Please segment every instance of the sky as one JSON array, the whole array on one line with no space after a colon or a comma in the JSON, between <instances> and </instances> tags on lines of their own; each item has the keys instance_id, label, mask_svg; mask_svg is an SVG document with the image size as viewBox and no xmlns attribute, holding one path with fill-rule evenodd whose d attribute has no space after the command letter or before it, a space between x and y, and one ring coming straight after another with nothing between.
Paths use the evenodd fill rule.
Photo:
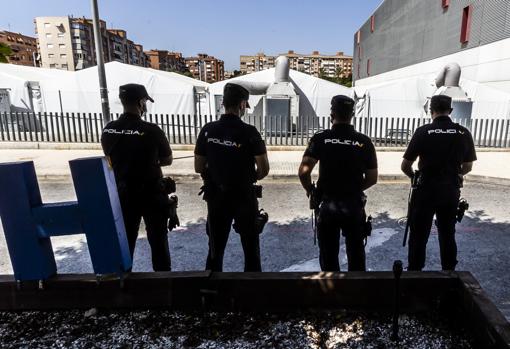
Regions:
<instances>
[{"instance_id":1,"label":"sky","mask_svg":"<svg viewBox=\"0 0 510 349\"><path fill-rule=\"evenodd\" d=\"M300 53L310 53L317 50L325 54L334 54L339 51L352 56L354 34L370 16L382 1L378 0L258 0L245 1L221 0L137 0L98 0L100 17L107 22L107 27L126 30L129 39L143 45L144 50L155 49L163 49L181 52L186 56L206 53L225 61L225 70L239 69L239 55L251 55L261 52L273 55L291 50ZM35 37L33 19L38 16L58 16L91 17L90 0L16 0L3 7L0 13L0 30L8 30Z\"/></svg>"}]
</instances>

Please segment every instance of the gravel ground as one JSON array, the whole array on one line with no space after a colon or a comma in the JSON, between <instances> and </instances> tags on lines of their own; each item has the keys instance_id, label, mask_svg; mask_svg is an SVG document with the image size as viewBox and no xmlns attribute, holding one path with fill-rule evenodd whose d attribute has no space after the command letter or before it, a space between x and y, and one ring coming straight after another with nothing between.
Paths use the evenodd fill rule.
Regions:
<instances>
[{"instance_id":1,"label":"gravel ground","mask_svg":"<svg viewBox=\"0 0 510 349\"><path fill-rule=\"evenodd\" d=\"M269 348L417 348L473 348L464 329L450 329L437 314L429 317L403 315L400 320L400 329L401 339L399 345L388 339L391 332L391 317L379 314L355 314L347 312L273 315L266 314L212 313L182 313L166 311L151 311L98 313L91 311L0 313L0 336L2 348Z\"/></svg>"}]
</instances>

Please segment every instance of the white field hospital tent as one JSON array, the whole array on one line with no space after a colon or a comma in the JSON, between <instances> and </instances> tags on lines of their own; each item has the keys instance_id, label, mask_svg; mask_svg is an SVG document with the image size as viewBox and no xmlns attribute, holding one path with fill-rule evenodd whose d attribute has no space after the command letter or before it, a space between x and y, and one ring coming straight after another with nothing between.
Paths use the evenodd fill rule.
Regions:
<instances>
[{"instance_id":1,"label":"white field hospital tent","mask_svg":"<svg viewBox=\"0 0 510 349\"><path fill-rule=\"evenodd\" d=\"M101 107L97 67L92 67L76 72L30 67L8 64L0 64L0 89L5 88L9 90L12 111L58 112L71 113L101 113ZM114 62L108 62L105 67L111 113L122 113L122 106L118 97L119 86L129 83L137 83L145 86L149 94L156 102L148 104L148 113L167 114L198 114L200 107L207 109L209 105L207 101L197 97L197 93L204 96L209 84L177 74Z\"/></svg>"},{"instance_id":2,"label":"white field hospital tent","mask_svg":"<svg viewBox=\"0 0 510 349\"><path fill-rule=\"evenodd\" d=\"M309 117L310 116L324 116L326 117L330 115L330 106L331 98L336 95L344 95L352 97L353 93L350 88L294 70L290 70L289 75L291 83L296 93L299 97L299 116ZM226 83L247 82L257 84L271 84L275 82L275 68L265 70L245 75L211 84L209 88L210 93L211 109L218 115L221 106L217 105L219 99L223 94L223 89ZM252 108L247 111L251 115L265 94L256 95L251 93L249 103Z\"/></svg>"},{"instance_id":3,"label":"white field hospital tent","mask_svg":"<svg viewBox=\"0 0 510 349\"><path fill-rule=\"evenodd\" d=\"M46 111L61 112L60 106L59 90L72 85L73 73L67 71L52 69L48 69L10 64L0 64L0 89L7 89L9 93L10 105L11 112L42 112Z\"/></svg>"},{"instance_id":4,"label":"white field hospital tent","mask_svg":"<svg viewBox=\"0 0 510 349\"><path fill-rule=\"evenodd\" d=\"M208 84L190 78L182 77L177 74L114 62L108 62L105 66L111 113L122 113L122 106L118 97L119 86L129 83L137 83L145 86L150 96L154 99L155 103L147 102L148 114L188 114L193 115L198 113L197 100L195 94L195 87L206 88ZM72 100L73 94L78 97L74 106L65 106L75 111L100 112L101 108L97 67L91 67L75 73L76 89L68 92Z\"/></svg>"},{"instance_id":5,"label":"white field hospital tent","mask_svg":"<svg viewBox=\"0 0 510 349\"><path fill-rule=\"evenodd\" d=\"M367 117L372 118L377 117L381 118L390 117L402 117L411 118L422 117L426 115L424 107L428 97L432 95L436 89L433 84L422 78L408 78L410 79L395 80L387 83L365 86L358 86L354 87L354 95L357 102L356 109L356 115L359 117Z\"/></svg>"}]
</instances>

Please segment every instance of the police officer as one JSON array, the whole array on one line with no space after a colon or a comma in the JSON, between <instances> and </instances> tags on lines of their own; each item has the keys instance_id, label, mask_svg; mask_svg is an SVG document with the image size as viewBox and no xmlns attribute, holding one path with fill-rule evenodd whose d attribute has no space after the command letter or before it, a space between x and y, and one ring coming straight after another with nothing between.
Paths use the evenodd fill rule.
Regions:
<instances>
[{"instance_id":1,"label":"police officer","mask_svg":"<svg viewBox=\"0 0 510 349\"><path fill-rule=\"evenodd\" d=\"M248 104L249 92L240 85L229 83L224 86L223 102L225 112L218 121L210 122L203 127L197 139L195 151L195 171L201 174L204 179L205 188L204 198L207 202L208 211L207 222L207 233L209 237L209 248L206 265L207 270L222 271L224 252L233 221L235 231L240 234L241 241L245 259L244 271L261 271L259 240L258 233L255 228L255 222L258 212L258 203L253 184L267 175L269 171L269 166L265 144L256 128L243 122L240 117L244 114Z\"/></svg>"},{"instance_id":2,"label":"police officer","mask_svg":"<svg viewBox=\"0 0 510 349\"><path fill-rule=\"evenodd\" d=\"M371 140L366 136L356 131L351 124L355 103L351 98L339 95L332 98L331 103L331 120L333 125L331 129L318 132L312 137L304 154L299 170L300 181L308 196L312 195L319 198L320 205L317 230L320 254L320 264L322 271L340 271L340 266L338 257L340 241L340 229L345 239L349 271L366 271L364 246L366 217L364 207L366 198L362 192L377 183L378 174L376 152ZM312 169L319 161L319 176L316 193L312 193L313 189L311 178Z\"/></svg>"},{"instance_id":3,"label":"police officer","mask_svg":"<svg viewBox=\"0 0 510 349\"><path fill-rule=\"evenodd\" d=\"M420 271L425 267L426 247L434 215L436 215L436 223L438 230L442 270L454 270L457 263L457 248L455 238L456 217L462 181L462 176L470 172L472 168L472 163L477 159L472 136L467 129L453 122L449 116L453 110L451 105L452 101L450 97L442 95L432 96L430 104L430 109L433 122L416 130L405 153L401 168L404 173L411 178L414 176L412 165L419 156L419 164L418 187L415 191L410 214L410 227L408 265L409 270Z\"/></svg>"},{"instance_id":4,"label":"police officer","mask_svg":"<svg viewBox=\"0 0 510 349\"><path fill-rule=\"evenodd\" d=\"M164 133L157 125L143 121L141 117L147 110L146 102L153 100L148 94L144 86L136 84L120 85L119 97L125 111L118 119L107 124L103 130L101 141L104 152L109 159L114 170L131 256L133 255L141 219L143 217L146 227L148 241L151 247L152 255L152 263L154 271L167 271L171 270L170 257L167 237L168 197L161 187L162 174L161 166L169 166L172 162L172 152L168 141Z\"/></svg>"}]
</instances>

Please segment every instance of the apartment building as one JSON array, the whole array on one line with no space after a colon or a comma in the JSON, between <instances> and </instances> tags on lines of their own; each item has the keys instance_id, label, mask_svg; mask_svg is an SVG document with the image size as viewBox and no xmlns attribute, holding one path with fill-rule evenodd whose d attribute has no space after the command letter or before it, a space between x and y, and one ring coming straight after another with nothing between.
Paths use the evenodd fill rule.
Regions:
<instances>
[{"instance_id":1,"label":"apartment building","mask_svg":"<svg viewBox=\"0 0 510 349\"><path fill-rule=\"evenodd\" d=\"M268 56L263 53L257 53L255 56L243 55L240 56L240 69L243 74L247 74L272 68L275 66L275 62L276 56Z\"/></svg>"},{"instance_id":2,"label":"apartment building","mask_svg":"<svg viewBox=\"0 0 510 349\"><path fill-rule=\"evenodd\" d=\"M224 80L224 62L212 56L210 56L204 53L200 53L195 57L186 57L185 59L186 67L191 74L192 74L193 78L210 83L219 81Z\"/></svg>"},{"instance_id":3,"label":"apartment building","mask_svg":"<svg viewBox=\"0 0 510 349\"><path fill-rule=\"evenodd\" d=\"M352 74L352 57L346 55L342 52L338 52L334 55L326 55L322 54L318 51L314 51L310 54L301 54L290 50L286 53L280 55L288 56L290 68L308 74L318 77L322 75L329 77L347 77ZM240 69L243 74L247 74L275 67L275 61L278 56L268 56L263 53L259 53L254 56L240 55Z\"/></svg>"},{"instance_id":4,"label":"apartment building","mask_svg":"<svg viewBox=\"0 0 510 349\"><path fill-rule=\"evenodd\" d=\"M186 72L186 63L184 58L180 52L173 52L165 50L160 50L155 49L144 52L148 58L148 63L151 68L165 71L182 72Z\"/></svg>"},{"instance_id":5,"label":"apartment building","mask_svg":"<svg viewBox=\"0 0 510 349\"><path fill-rule=\"evenodd\" d=\"M9 63L20 65L33 66L37 66L37 61L36 57L37 53L37 45L36 38L28 36L18 33L7 31L0 31L0 43L5 44L10 47L12 51L12 55L7 58Z\"/></svg>"},{"instance_id":6,"label":"apartment building","mask_svg":"<svg viewBox=\"0 0 510 349\"><path fill-rule=\"evenodd\" d=\"M54 68L73 71L87 68L97 64L93 31L92 19L67 17L35 17L35 22L41 66L47 68ZM147 57L143 50L143 46L135 43L127 38L126 30L116 29L106 29L106 21L100 20L100 30L102 38L104 62L117 61L123 63L147 67Z\"/></svg>"}]
</instances>

